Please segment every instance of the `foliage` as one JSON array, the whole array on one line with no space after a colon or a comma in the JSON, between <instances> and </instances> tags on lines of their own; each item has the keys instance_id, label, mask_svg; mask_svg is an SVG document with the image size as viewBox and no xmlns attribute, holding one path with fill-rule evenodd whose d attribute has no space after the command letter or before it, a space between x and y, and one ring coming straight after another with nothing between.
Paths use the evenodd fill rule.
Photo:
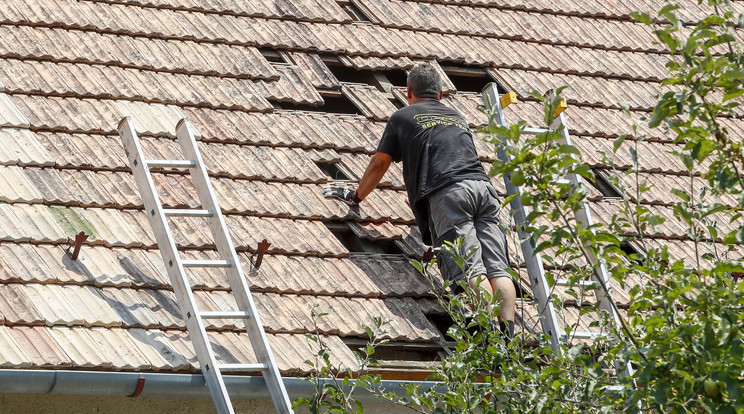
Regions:
<instances>
[{"instance_id":1,"label":"foliage","mask_svg":"<svg viewBox=\"0 0 744 414\"><path fill-rule=\"evenodd\" d=\"M668 77L653 112L625 109L630 118L641 114L629 134L615 138L613 152L604 154L609 180L623 196L615 204L611 221L586 228L576 217L590 192L585 182L595 180L594 172L580 160L580 150L564 141L564 126L556 126L554 112L561 99L562 88L547 96L535 93L530 96L544 106L542 123L548 130L535 135L526 134L524 120L507 127L500 126L491 112L489 125L479 129L506 152L508 162L494 161L490 174L508 177L521 191L505 200L505 204L520 202L530 210L523 228L536 252L542 255L555 309L581 309L578 322L566 327L557 354L550 350L550 341L533 322L508 345L492 326L493 315L481 304L494 299L474 293L465 286L465 295L452 295L435 288L440 304L454 320L448 335L456 344L450 355L435 366L431 379L444 383L436 389L410 385L404 397L381 390L378 378L373 388L380 396L423 413L517 412L554 413L601 412L744 413L744 292L742 250L744 242L744 153L742 147L741 104L744 93L744 55L740 37L744 15L735 13L728 1L710 0L714 13L690 27L678 19L678 5L667 4L654 15L635 13L634 18L650 27L661 46L669 49ZM686 187L671 190L676 201L660 208L647 203L655 183L646 180L647 164L638 149L648 139L666 140L687 170ZM672 223L685 229L683 236L693 252L689 258L676 257L657 234ZM629 307L621 309L611 300L608 312L585 302L596 302L593 289L606 293L614 283L630 293ZM590 277L599 266L605 267L613 283L588 286L579 282ZM586 325L605 334L586 344L573 336ZM614 160L625 151L631 157L631 168L616 167ZM429 276L428 263L413 263L424 274ZM456 243L442 247L456 255L460 250ZM578 184L561 180L571 173L577 177ZM631 375L618 375L618 370L631 365ZM567 280L567 288L557 289L557 279ZM619 316L620 325L611 324L613 312ZM522 320L530 321L523 309Z\"/></svg>"},{"instance_id":2,"label":"foliage","mask_svg":"<svg viewBox=\"0 0 744 414\"><path fill-rule=\"evenodd\" d=\"M295 400L293 407L308 405L309 411L314 414L323 412L332 413L363 413L362 403L353 399L354 390L360 386L370 389L375 389L380 380L379 376L370 375L366 372L369 366L375 365L376 361L373 357L376 347L386 344L388 340L383 338L386 332L384 327L388 322L378 318L373 318L374 327L364 327L369 339L362 352L353 352L357 363L357 367L337 367L333 362L331 352L319 332L317 320L328 314L317 311L318 304L310 311L314 327L314 333L305 335L306 341L314 356L314 360L304 361L314 372L307 380L315 386L315 394L309 398L302 398Z\"/></svg>"}]
</instances>

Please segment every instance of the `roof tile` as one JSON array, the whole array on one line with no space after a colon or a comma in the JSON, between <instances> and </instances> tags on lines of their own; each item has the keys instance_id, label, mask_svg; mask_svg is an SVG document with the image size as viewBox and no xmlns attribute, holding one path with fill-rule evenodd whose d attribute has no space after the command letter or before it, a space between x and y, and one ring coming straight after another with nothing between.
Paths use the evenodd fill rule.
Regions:
<instances>
[{"instance_id":1,"label":"roof tile","mask_svg":"<svg viewBox=\"0 0 744 414\"><path fill-rule=\"evenodd\" d=\"M376 87L360 84L344 83L341 90L346 97L361 111L364 116L377 120L386 120L395 112L396 108L390 101L386 95L379 91Z\"/></svg>"},{"instance_id":2,"label":"roof tile","mask_svg":"<svg viewBox=\"0 0 744 414\"><path fill-rule=\"evenodd\" d=\"M154 370L159 371L179 371L192 369L195 358L192 350L187 356L182 354L180 349L176 349L172 342L175 341L183 341L182 336L179 336L180 332L165 332L158 330L132 329L125 330L138 345L138 349L142 352Z\"/></svg>"},{"instance_id":3,"label":"roof tile","mask_svg":"<svg viewBox=\"0 0 744 414\"><path fill-rule=\"evenodd\" d=\"M312 85L317 88L334 89L340 89L340 83L318 55L313 53L307 53L291 52L289 54L290 58L299 68L303 73L305 78L309 79Z\"/></svg>"},{"instance_id":4,"label":"roof tile","mask_svg":"<svg viewBox=\"0 0 744 414\"><path fill-rule=\"evenodd\" d=\"M5 93L0 93L0 127L8 127L6 126L14 127L29 128L29 120L21 113L11 97L11 96Z\"/></svg>"},{"instance_id":5,"label":"roof tile","mask_svg":"<svg viewBox=\"0 0 744 414\"><path fill-rule=\"evenodd\" d=\"M281 74L279 80L275 81L254 81L255 88L261 95L267 99L283 102L301 103L315 105L323 105L323 99L315 89L312 78L307 77L306 71L301 70L298 66L288 65L279 65L274 68Z\"/></svg>"},{"instance_id":6,"label":"roof tile","mask_svg":"<svg viewBox=\"0 0 744 414\"><path fill-rule=\"evenodd\" d=\"M88 329L77 327L53 327L47 330L59 346L72 361L73 367L84 368L92 368L96 367L113 368L113 362L105 355L105 351L94 341Z\"/></svg>"},{"instance_id":7,"label":"roof tile","mask_svg":"<svg viewBox=\"0 0 744 414\"><path fill-rule=\"evenodd\" d=\"M85 317L79 313L85 310L79 309L72 303L79 304L70 297L66 296L72 292L58 285L47 284L43 285L39 284L28 284L23 286L23 294L27 297L26 302L33 303L37 310L35 314L39 321L49 326L58 325L82 325L85 321Z\"/></svg>"},{"instance_id":8,"label":"roof tile","mask_svg":"<svg viewBox=\"0 0 744 414\"><path fill-rule=\"evenodd\" d=\"M409 58L404 56L400 57L388 57L366 56L349 56L341 55L337 57L344 65L361 70L391 70L395 69L406 70L413 68L414 64Z\"/></svg>"},{"instance_id":9,"label":"roof tile","mask_svg":"<svg viewBox=\"0 0 744 414\"><path fill-rule=\"evenodd\" d=\"M94 327L88 331L92 339L103 351L112 364L116 369L131 370L147 370L151 369L151 365L143 353L139 350L140 344L134 342L128 332L120 329L111 329L99 327Z\"/></svg>"},{"instance_id":10,"label":"roof tile","mask_svg":"<svg viewBox=\"0 0 744 414\"><path fill-rule=\"evenodd\" d=\"M11 128L0 128L0 164L32 164L45 166L54 165L54 158L44 147L38 139L37 135L27 129Z\"/></svg>"},{"instance_id":11,"label":"roof tile","mask_svg":"<svg viewBox=\"0 0 744 414\"><path fill-rule=\"evenodd\" d=\"M237 46L187 41L133 38L126 36L75 30L64 30L56 28L39 28L19 27L7 33L6 41L8 50L3 51L3 43L0 43L0 54L22 58L37 59L44 57L59 60L75 61L88 63L109 64L146 69L154 69L192 73L217 73L236 77L260 79L278 79L278 74L256 48L249 46ZM211 61L200 69L196 61L190 58L191 54L195 56L211 56ZM31 42L35 49L30 50L22 47L20 42Z\"/></svg>"},{"instance_id":12,"label":"roof tile","mask_svg":"<svg viewBox=\"0 0 744 414\"><path fill-rule=\"evenodd\" d=\"M11 284L0 285L0 318L4 324L12 325L15 324L39 324L39 320L40 310L35 305L33 300L25 293L25 285Z\"/></svg>"},{"instance_id":13,"label":"roof tile","mask_svg":"<svg viewBox=\"0 0 744 414\"><path fill-rule=\"evenodd\" d=\"M51 335L49 328L39 327L33 327L18 326L10 328L10 332L23 351L26 357L25 361L29 361L34 368L53 368L58 369L72 366L73 362L64 350ZM0 352L4 352L4 347L0 347Z\"/></svg>"},{"instance_id":14,"label":"roof tile","mask_svg":"<svg viewBox=\"0 0 744 414\"><path fill-rule=\"evenodd\" d=\"M41 202L41 194L35 188L33 183L25 176L22 168L17 166L0 166L0 192L0 200L8 202L13 200L25 202Z\"/></svg>"},{"instance_id":15,"label":"roof tile","mask_svg":"<svg viewBox=\"0 0 744 414\"><path fill-rule=\"evenodd\" d=\"M199 76L146 71L99 65L77 64L11 60L0 60L0 66L12 71L14 76L7 76L7 91L26 93L35 92L66 96L110 98L139 99L164 103L173 103L197 105L209 105L217 107L237 107L249 110L267 110L273 107L255 91L254 84L248 80ZM230 93L223 93L221 89L229 89ZM17 76L27 72L31 75Z\"/></svg>"},{"instance_id":16,"label":"roof tile","mask_svg":"<svg viewBox=\"0 0 744 414\"><path fill-rule=\"evenodd\" d=\"M153 306L150 299L145 303L141 294L141 290L127 289L120 289L102 289L100 292L103 299L118 316L123 327L152 328L161 328L163 325L162 321L158 319L158 315L155 311L151 311L148 306Z\"/></svg>"},{"instance_id":17,"label":"roof tile","mask_svg":"<svg viewBox=\"0 0 744 414\"><path fill-rule=\"evenodd\" d=\"M11 329L3 325L0 325L0 367L4 368L21 367L30 367L32 364L19 343L16 340L12 334Z\"/></svg>"},{"instance_id":18,"label":"roof tile","mask_svg":"<svg viewBox=\"0 0 744 414\"><path fill-rule=\"evenodd\" d=\"M38 251L41 249L28 244L6 243L0 244L0 279L6 282L47 282L56 280L55 274L46 264Z\"/></svg>"}]
</instances>

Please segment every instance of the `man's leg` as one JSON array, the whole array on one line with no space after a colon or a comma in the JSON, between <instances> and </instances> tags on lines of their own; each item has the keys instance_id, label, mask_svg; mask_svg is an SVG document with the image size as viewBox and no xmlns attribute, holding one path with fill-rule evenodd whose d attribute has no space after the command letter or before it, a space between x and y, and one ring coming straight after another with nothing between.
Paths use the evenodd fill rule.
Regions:
<instances>
[{"instance_id":1,"label":"man's leg","mask_svg":"<svg viewBox=\"0 0 744 414\"><path fill-rule=\"evenodd\" d=\"M499 314L502 331L506 332L508 337L512 336L514 328L514 316L516 304L516 288L512 277L505 271L509 266L509 261L505 235L499 226L500 204L494 188L487 182L477 182L472 185L478 189L474 191L478 196L478 208L474 218L474 225L481 248L482 259L487 271L488 282L491 293L498 292L497 298L501 304Z\"/></svg>"},{"instance_id":2,"label":"man's leg","mask_svg":"<svg viewBox=\"0 0 744 414\"><path fill-rule=\"evenodd\" d=\"M482 276L469 279L469 286L477 292L486 292L492 297L498 291L497 301L500 303L499 315L497 316L498 320L508 323L510 320L513 324L516 304L516 290L510 277L500 277L488 279ZM488 308L489 312L493 311L490 306ZM480 284L476 283L480 280Z\"/></svg>"},{"instance_id":3,"label":"man's leg","mask_svg":"<svg viewBox=\"0 0 744 414\"><path fill-rule=\"evenodd\" d=\"M499 277L495 278L488 279L492 292L499 292L498 299L501 304L499 315L499 319L503 321L513 321L514 317L516 302L516 290L513 282L510 277Z\"/></svg>"},{"instance_id":4,"label":"man's leg","mask_svg":"<svg viewBox=\"0 0 744 414\"><path fill-rule=\"evenodd\" d=\"M438 235L437 246L446 241L452 241L459 237L463 237L463 244L460 253L464 256L466 252L472 248L476 249L472 255L465 259L466 270L469 275L468 284L476 293L487 292L491 298L502 285L499 281L496 289L489 279L494 277L484 262L487 257L493 262L493 246L489 246L488 255L481 244L481 233L473 219L483 203L493 202L486 207L492 209L497 208L490 221L497 224L495 228L502 237L500 258L504 260L499 269L506 268L505 248L503 234L498 227L497 221L499 204L497 200L488 200L489 194L478 182L465 181L446 188L429 197L431 222L433 229L432 233ZM516 297L514 285L501 289L497 299L501 301L501 310L495 320L508 321L512 327ZM448 254L441 251L438 255L438 262L445 277L453 281L465 279L465 274ZM512 279L501 270L499 276L505 275L510 284ZM488 304L487 311L492 312L492 307ZM485 237L490 244L494 243Z\"/></svg>"}]
</instances>

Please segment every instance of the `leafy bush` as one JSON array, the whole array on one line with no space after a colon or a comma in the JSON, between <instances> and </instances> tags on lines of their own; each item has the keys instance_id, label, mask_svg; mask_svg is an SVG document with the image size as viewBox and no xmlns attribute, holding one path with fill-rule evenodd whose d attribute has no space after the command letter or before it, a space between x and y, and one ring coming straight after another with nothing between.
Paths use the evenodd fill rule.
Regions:
<instances>
[{"instance_id":1,"label":"leafy bush","mask_svg":"<svg viewBox=\"0 0 744 414\"><path fill-rule=\"evenodd\" d=\"M614 140L614 153L603 154L611 182L623 195L611 220L585 229L574 217L589 193L587 186L570 186L559 180L571 172L587 180L595 180L591 169L580 161L580 150L561 142L562 129L524 136L525 121L501 128L490 114L490 124L480 129L490 141L503 146L511 160L492 164L491 175L511 177L512 182L527 189L520 201L531 209L524 226L536 251L542 253L551 287L551 297L557 308L581 304L579 318L605 335L586 344L571 336L578 326L566 326L558 354L551 351L549 339L538 330L520 332L508 345L490 323L494 316L481 305L472 310L469 304L492 300L468 290L459 297L434 288L440 304L455 321L447 334L457 343L449 356L433 367L431 379L444 383L442 387L425 389L411 384L405 397L385 392L378 377L364 376L359 383L391 401L425 413L522 412L549 413L603 412L744 413L744 292L742 250L744 242L744 153L742 149L741 104L744 93L744 57L741 38L744 14L736 14L728 1L710 0L715 12L692 27L684 27L676 15L678 6L668 3L654 16L637 12L633 17L651 27L659 42L669 50L668 78L661 84L664 90L653 112L634 121L633 132ZM671 215L663 215L642 199L654 186L640 168L639 147L652 136L673 141L676 155L687 168L687 188L671 190L677 201L670 206ZM611 278L630 294L629 308L621 309L614 303L623 323L615 327L606 311L585 303L590 292L579 282L590 276L598 265L605 266ZM694 254L688 259L672 256L667 245L653 235L668 221L683 223ZM562 94L560 88L554 96L531 95L544 104L544 126L553 125L553 114ZM619 152L628 151L634 165L628 169L617 168L613 161ZM569 290L559 295L554 283L558 278L569 279ZM619 376L615 366L632 365L631 376ZM429 263L413 262L427 276ZM638 246L638 253L628 253L627 245ZM455 253L459 245L443 246ZM348 412L337 404L334 412ZM625 109L631 119L639 114ZM594 286L603 292L610 286Z\"/></svg>"}]
</instances>

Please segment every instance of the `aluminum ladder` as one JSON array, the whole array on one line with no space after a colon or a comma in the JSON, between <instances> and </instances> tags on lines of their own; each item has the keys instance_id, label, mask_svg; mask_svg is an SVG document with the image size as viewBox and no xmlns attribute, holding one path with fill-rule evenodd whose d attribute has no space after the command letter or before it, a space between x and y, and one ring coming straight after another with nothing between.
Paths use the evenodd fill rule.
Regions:
<instances>
[{"instance_id":1,"label":"aluminum ladder","mask_svg":"<svg viewBox=\"0 0 744 414\"><path fill-rule=\"evenodd\" d=\"M555 306L550 299L550 287L545 277L545 272L540 253L535 251L530 239L530 235L525 232L523 224L530 211L529 207L522 205L520 197L515 197L509 202L513 213L532 291L537 301L542 331L550 336L552 350L556 354L560 352L559 342L567 340L566 332L558 323ZM594 270L591 280L579 281L582 285L594 291L600 309L607 312L611 321L618 330L622 329L620 317L612 299L612 293L606 268L594 255L588 254L589 260ZM482 98L487 111L493 114L498 125L507 126L502 108L517 100L513 91L503 95L498 94L497 83L491 82L482 90ZM560 143L571 145L571 140L562 110L566 106L562 106L550 129L526 127L522 133L534 135L551 130L557 131L562 125ZM585 202L581 202L581 207L575 214L575 218L585 229L594 223L590 212ZM507 195L521 194L525 191L521 187L515 186L504 176ZM621 364L616 361L616 370L620 376L630 376L634 372L629 364ZM599 333L576 331L570 333L571 338L584 339L598 338ZM567 174L565 180L575 188L582 184L581 176L574 174ZM497 145L497 155L501 161L508 163L509 159L503 147ZM555 285L566 286L569 279L555 279Z\"/></svg>"},{"instance_id":2,"label":"aluminum ladder","mask_svg":"<svg viewBox=\"0 0 744 414\"><path fill-rule=\"evenodd\" d=\"M142 147L131 118L125 117L118 125L119 134L148 216L162 257L199 363L217 413L235 413L223 377L223 372L261 373L277 413L292 413L291 404L263 328L222 213L209 179L208 173L197 146L194 127L184 118L176 126L177 138L186 160L149 160L144 158ZM243 321L258 363L218 364L205 327L205 319L230 319ZM238 309L226 311L199 311L185 269L199 267L224 268ZM185 260L181 258L167 220L168 217L202 217L207 219L220 260ZM151 173L152 168L165 168L188 169L202 207L197 209L167 209L162 207Z\"/></svg>"}]
</instances>

